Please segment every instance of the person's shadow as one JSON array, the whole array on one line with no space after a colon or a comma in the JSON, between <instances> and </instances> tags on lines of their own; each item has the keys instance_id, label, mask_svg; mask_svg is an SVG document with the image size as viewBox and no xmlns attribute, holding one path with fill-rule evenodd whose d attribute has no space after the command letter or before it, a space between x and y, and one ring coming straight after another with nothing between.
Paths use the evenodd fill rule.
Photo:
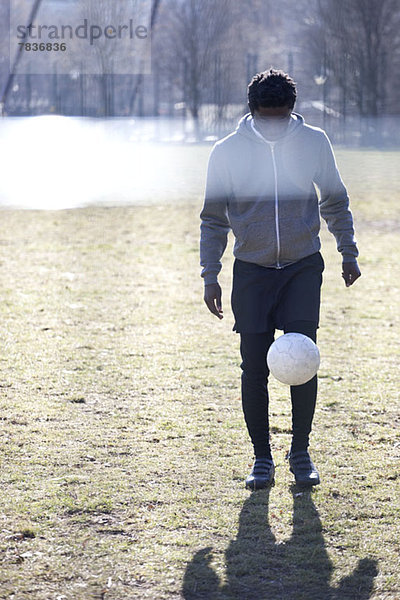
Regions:
<instances>
[{"instance_id":1,"label":"person's shadow","mask_svg":"<svg viewBox=\"0 0 400 600\"><path fill-rule=\"evenodd\" d=\"M268 512L269 490L260 490L251 494L244 504L241 512L238 534L226 550L226 583L222 584L218 576L211 567L212 547L204 548L196 553L186 569L183 581L182 593L185 600L368 600L371 596L374 579L378 573L377 561L369 558L361 559L353 572L334 587L330 583L333 567L326 550L322 533L322 527L318 512L313 502L311 489L302 490L294 485L290 487L293 495L293 530L290 539L284 543L277 543L268 523Z\"/></svg>"}]
</instances>

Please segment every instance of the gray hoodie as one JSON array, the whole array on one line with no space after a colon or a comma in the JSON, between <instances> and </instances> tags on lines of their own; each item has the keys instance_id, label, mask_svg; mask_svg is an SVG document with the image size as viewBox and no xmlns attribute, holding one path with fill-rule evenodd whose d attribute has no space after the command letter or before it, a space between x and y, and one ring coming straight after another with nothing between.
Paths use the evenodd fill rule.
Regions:
<instances>
[{"instance_id":1,"label":"gray hoodie","mask_svg":"<svg viewBox=\"0 0 400 600\"><path fill-rule=\"evenodd\" d=\"M326 222L329 230L336 238L337 247L345 262L354 262L358 254L347 192L338 171L330 141L322 129L306 125L301 115L293 112L285 134L273 141L266 140L255 128L252 116L248 113L242 117L234 132L214 144L209 158L204 205L200 215L201 220L200 263L205 284L215 283L222 266L221 259L226 247L228 233L232 228L235 238L233 253L240 260L280 269L318 251L321 246L319 236L321 215ZM320 200L317 195L315 183L320 193Z\"/></svg>"}]
</instances>

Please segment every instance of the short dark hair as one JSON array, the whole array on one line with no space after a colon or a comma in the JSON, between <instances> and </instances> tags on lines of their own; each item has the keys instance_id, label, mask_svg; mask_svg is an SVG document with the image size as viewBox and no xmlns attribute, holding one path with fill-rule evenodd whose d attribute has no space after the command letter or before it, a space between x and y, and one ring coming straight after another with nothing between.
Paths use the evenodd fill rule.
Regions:
<instances>
[{"instance_id":1,"label":"short dark hair","mask_svg":"<svg viewBox=\"0 0 400 600\"><path fill-rule=\"evenodd\" d=\"M248 86L248 105L252 115L260 107L277 107L286 106L293 108L297 97L296 84L290 76L281 70L276 70L272 68L255 75Z\"/></svg>"}]
</instances>

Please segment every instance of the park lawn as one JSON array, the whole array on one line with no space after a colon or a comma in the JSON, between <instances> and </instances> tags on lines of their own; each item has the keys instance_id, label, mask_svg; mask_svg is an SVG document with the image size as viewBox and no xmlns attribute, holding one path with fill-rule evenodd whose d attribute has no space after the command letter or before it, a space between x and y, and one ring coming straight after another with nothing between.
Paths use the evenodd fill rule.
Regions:
<instances>
[{"instance_id":1,"label":"park lawn","mask_svg":"<svg viewBox=\"0 0 400 600\"><path fill-rule=\"evenodd\" d=\"M252 494L243 487L253 459L241 410L240 397L239 336L232 332L233 319L229 304L232 267L232 237L226 252L221 278L225 319L218 321L203 305L198 252L200 193L159 206L95 207L67 211L1 211L0 248L1 329L0 380L1 427L0 598L12 600L166 599L249 600L399 599L400 479L399 351L400 219L397 206L399 189L392 170L400 154L340 150L337 155L343 178L348 183L357 230L362 278L347 290L340 276L341 268L333 237L323 228L324 282L318 343L320 348L319 396L310 449L323 481L310 494L293 487L285 456L290 443L290 409L287 387L271 380L271 435L276 468L276 486ZM189 149L200 154L203 169L209 148Z\"/></svg>"}]
</instances>

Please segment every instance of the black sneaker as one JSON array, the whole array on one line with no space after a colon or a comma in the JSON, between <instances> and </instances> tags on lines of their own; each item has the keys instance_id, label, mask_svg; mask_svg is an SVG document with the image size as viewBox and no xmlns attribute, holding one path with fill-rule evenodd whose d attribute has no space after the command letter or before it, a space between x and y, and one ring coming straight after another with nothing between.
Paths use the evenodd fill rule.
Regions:
<instances>
[{"instance_id":1,"label":"black sneaker","mask_svg":"<svg viewBox=\"0 0 400 600\"><path fill-rule=\"evenodd\" d=\"M301 486L311 486L318 485L320 482L319 474L307 450L304 451L288 452L287 457L289 461L290 471L294 474L296 483Z\"/></svg>"},{"instance_id":2,"label":"black sneaker","mask_svg":"<svg viewBox=\"0 0 400 600\"><path fill-rule=\"evenodd\" d=\"M274 484L274 479L275 469L274 464L272 459L268 458L256 458L251 472L247 478L245 484L247 489L256 490L268 487Z\"/></svg>"}]
</instances>

